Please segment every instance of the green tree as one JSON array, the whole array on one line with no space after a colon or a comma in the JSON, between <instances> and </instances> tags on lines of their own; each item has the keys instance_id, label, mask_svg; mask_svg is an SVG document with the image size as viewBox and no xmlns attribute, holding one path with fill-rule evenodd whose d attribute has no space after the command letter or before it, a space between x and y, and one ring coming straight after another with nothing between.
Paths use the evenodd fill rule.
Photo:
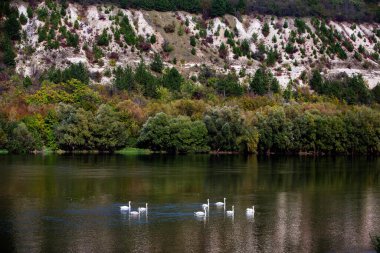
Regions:
<instances>
[{"instance_id":1,"label":"green tree","mask_svg":"<svg viewBox=\"0 0 380 253\"><path fill-rule=\"evenodd\" d=\"M159 54L157 53L155 53L153 60L150 66L151 70L158 73L162 73L163 67L164 67L163 64L162 60Z\"/></svg>"},{"instance_id":2,"label":"green tree","mask_svg":"<svg viewBox=\"0 0 380 253\"><path fill-rule=\"evenodd\" d=\"M69 151L92 150L94 149L94 141L92 133L94 126L94 118L92 113L81 108L77 109L71 105L63 104L59 104L57 111L57 115L59 123L56 127L55 131L58 147L63 150Z\"/></svg>"},{"instance_id":3,"label":"green tree","mask_svg":"<svg viewBox=\"0 0 380 253\"><path fill-rule=\"evenodd\" d=\"M113 152L115 150L120 149L125 147L127 143L129 135L129 130L127 124L121 120L121 116L120 113L116 112L111 106L103 104L98 109L95 114L95 120L92 134L95 148L100 151L109 151Z\"/></svg>"},{"instance_id":4,"label":"green tree","mask_svg":"<svg viewBox=\"0 0 380 253\"><path fill-rule=\"evenodd\" d=\"M270 28L268 24L269 23L264 23L262 30L262 34L266 37L268 36L270 32Z\"/></svg>"},{"instance_id":5,"label":"green tree","mask_svg":"<svg viewBox=\"0 0 380 253\"><path fill-rule=\"evenodd\" d=\"M21 24L21 25L25 25L27 23L27 19L26 16L22 13L19 18L19 20Z\"/></svg>"},{"instance_id":6,"label":"green tree","mask_svg":"<svg viewBox=\"0 0 380 253\"><path fill-rule=\"evenodd\" d=\"M238 96L242 95L244 90L242 86L240 85L238 77L234 74L228 74L228 75L218 78L216 85L216 89L218 93L224 96Z\"/></svg>"},{"instance_id":7,"label":"green tree","mask_svg":"<svg viewBox=\"0 0 380 253\"><path fill-rule=\"evenodd\" d=\"M119 66L116 70L115 73L115 75L114 84L117 89L122 90L134 91L137 90L137 86L135 80L133 70L130 66L126 66L128 67L124 69Z\"/></svg>"},{"instance_id":8,"label":"green tree","mask_svg":"<svg viewBox=\"0 0 380 253\"><path fill-rule=\"evenodd\" d=\"M212 17L223 16L227 11L227 0L212 0L211 7L211 15Z\"/></svg>"},{"instance_id":9,"label":"green tree","mask_svg":"<svg viewBox=\"0 0 380 253\"><path fill-rule=\"evenodd\" d=\"M19 40L20 38L20 31L21 27L18 17L17 11L12 11L11 13L6 20L4 24L4 28L6 33L11 40Z\"/></svg>"},{"instance_id":10,"label":"green tree","mask_svg":"<svg viewBox=\"0 0 380 253\"><path fill-rule=\"evenodd\" d=\"M256 94L261 95L262 95L273 92L274 93L279 93L280 91L280 86L278 81L273 75L270 71L263 68L259 68L255 73L255 74L250 83L250 90Z\"/></svg>"},{"instance_id":11,"label":"green tree","mask_svg":"<svg viewBox=\"0 0 380 253\"><path fill-rule=\"evenodd\" d=\"M213 151L240 151L240 144L239 140L243 137L246 132L243 119L240 112L237 107L215 107L206 112L203 120L206 126L208 133L209 145Z\"/></svg>"},{"instance_id":12,"label":"green tree","mask_svg":"<svg viewBox=\"0 0 380 253\"><path fill-rule=\"evenodd\" d=\"M163 86L167 88L172 91L179 91L181 87L181 85L184 79L183 78L176 68L172 67L174 68L169 69L164 73L162 81L163 82Z\"/></svg>"},{"instance_id":13,"label":"green tree","mask_svg":"<svg viewBox=\"0 0 380 253\"><path fill-rule=\"evenodd\" d=\"M8 151L12 153L27 153L32 151L36 149L36 144L32 134L29 131L27 127L23 122L17 124L17 126L12 130L9 140L8 138L7 147Z\"/></svg>"},{"instance_id":14,"label":"green tree","mask_svg":"<svg viewBox=\"0 0 380 253\"><path fill-rule=\"evenodd\" d=\"M150 117L144 125L140 133L138 140L138 147L147 148L156 151L166 151L172 153L204 152L209 150L207 143L207 129L202 121L191 121L190 118L182 116L176 117L171 117L164 113L157 113L154 117Z\"/></svg>"}]
</instances>

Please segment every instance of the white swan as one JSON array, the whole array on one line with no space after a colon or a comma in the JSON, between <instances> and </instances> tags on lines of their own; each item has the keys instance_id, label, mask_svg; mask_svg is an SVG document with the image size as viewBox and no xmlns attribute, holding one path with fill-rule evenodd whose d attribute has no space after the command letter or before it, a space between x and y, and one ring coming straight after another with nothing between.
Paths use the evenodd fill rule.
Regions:
<instances>
[{"instance_id":1,"label":"white swan","mask_svg":"<svg viewBox=\"0 0 380 253\"><path fill-rule=\"evenodd\" d=\"M252 208L247 208L246 210L246 214L249 215L254 215L255 211L255 209L253 205Z\"/></svg>"},{"instance_id":2,"label":"white swan","mask_svg":"<svg viewBox=\"0 0 380 253\"><path fill-rule=\"evenodd\" d=\"M148 204L147 202L145 207L140 207L137 209L141 212L147 212L148 210Z\"/></svg>"},{"instance_id":3,"label":"white swan","mask_svg":"<svg viewBox=\"0 0 380 253\"><path fill-rule=\"evenodd\" d=\"M206 212L207 208L205 206L204 208L204 212L200 211L194 212L194 215L198 217L203 217L207 215L207 210Z\"/></svg>"},{"instance_id":4,"label":"white swan","mask_svg":"<svg viewBox=\"0 0 380 253\"><path fill-rule=\"evenodd\" d=\"M226 204L226 198L224 198L224 202L216 202L215 205L218 206L225 206Z\"/></svg>"},{"instance_id":5,"label":"white swan","mask_svg":"<svg viewBox=\"0 0 380 253\"><path fill-rule=\"evenodd\" d=\"M120 206L120 210L123 211L127 211L131 209L131 205L130 207L131 201L127 202L129 203L128 206Z\"/></svg>"},{"instance_id":6,"label":"white swan","mask_svg":"<svg viewBox=\"0 0 380 253\"><path fill-rule=\"evenodd\" d=\"M135 216L140 215L140 210L138 211L130 211L130 213L128 213L132 216Z\"/></svg>"},{"instance_id":7,"label":"white swan","mask_svg":"<svg viewBox=\"0 0 380 253\"><path fill-rule=\"evenodd\" d=\"M232 205L232 210L230 210L226 211L226 214L230 216L233 216L234 214L234 205Z\"/></svg>"},{"instance_id":8,"label":"white swan","mask_svg":"<svg viewBox=\"0 0 380 253\"><path fill-rule=\"evenodd\" d=\"M202 208L209 208L210 204L209 203L209 199L207 199L207 204L202 204Z\"/></svg>"}]
</instances>

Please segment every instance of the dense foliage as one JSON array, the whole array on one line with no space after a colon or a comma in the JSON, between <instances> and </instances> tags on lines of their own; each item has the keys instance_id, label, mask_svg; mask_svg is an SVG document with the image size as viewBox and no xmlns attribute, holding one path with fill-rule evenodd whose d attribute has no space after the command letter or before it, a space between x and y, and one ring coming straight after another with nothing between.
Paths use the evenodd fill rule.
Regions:
<instances>
[{"instance_id":1,"label":"dense foliage","mask_svg":"<svg viewBox=\"0 0 380 253\"><path fill-rule=\"evenodd\" d=\"M297 81L291 81L285 90L281 89L278 80L265 66L272 66L280 59L276 48L269 48L259 43L257 52L251 53L248 40L236 42L232 31L224 34L228 41L220 45L218 53L221 58L226 58L228 54L227 47L231 47L235 57L245 56L263 60L263 66L254 73L246 75L245 70L218 73L208 66L201 66L199 74L187 79L174 67L166 68L158 52L148 67L142 59L137 67L121 66L109 70L109 77L113 76L113 86L100 86L90 82L90 73L84 64L73 64L65 69L51 68L40 76L18 76L14 71L16 53L13 45L21 38L20 28L33 14L33 9L29 9L26 17L2 2L0 6L0 16L5 16L0 31L1 64L0 69L0 148L16 153L23 153L46 150L62 150L72 152L87 150L94 150L110 152L128 147L139 147L161 152L181 153L214 151L219 152L342 154L380 154L380 84L371 90L360 75L353 76L341 75L324 79L318 70L303 74L302 81L309 84L312 90L298 85ZM201 12L206 16L219 16L229 12L244 12L248 5L243 1L212 0L208 1L183 1L179 0L137 1L120 1L123 6L162 10L182 9L194 12ZM47 8L40 8L34 14L41 20L49 20L49 26L39 28L39 39L50 49L58 48L56 31L60 18L65 9L47 15ZM312 21L316 33L327 46L326 52L345 60L343 46L351 53L355 50L349 42L337 43L336 35L321 22ZM156 38L137 38L127 17L120 15L117 19L119 26L114 32L115 40L120 42L121 36L129 46L142 49L150 43L156 43ZM107 30L103 30L92 47L83 47L92 60L100 64L112 37ZM66 42L65 46L77 48L79 37L62 26L58 28ZM311 29L300 19L296 19L295 24L299 35ZM198 54L194 47L200 42L199 37L191 36L189 42L194 54ZM296 52L295 42L289 41L284 50L290 54ZM269 25L264 25L262 32L266 37L270 34ZM162 50L170 51L171 44L167 44ZM309 6L324 6L326 1ZM364 48L358 48L361 58ZM276 2L274 7L285 4ZM76 21L74 29L80 25Z\"/></svg>"},{"instance_id":2,"label":"dense foliage","mask_svg":"<svg viewBox=\"0 0 380 253\"><path fill-rule=\"evenodd\" d=\"M122 8L140 8L150 10L152 9L160 11L173 11L182 10L195 13L201 13L206 16L220 16L228 13L232 14L243 13L257 13L281 16L318 16L326 18L331 18L341 20L345 20L380 21L378 1L374 0L358 0L354 1L348 0L343 0L339 1L333 0L323 0L319 1L311 0L298 1L288 0L281 1L273 0L258 0L254 1L250 0L167 0L108 0L103 2L108 2L119 3ZM81 3L97 3L100 1L94 0L74 0Z\"/></svg>"}]
</instances>

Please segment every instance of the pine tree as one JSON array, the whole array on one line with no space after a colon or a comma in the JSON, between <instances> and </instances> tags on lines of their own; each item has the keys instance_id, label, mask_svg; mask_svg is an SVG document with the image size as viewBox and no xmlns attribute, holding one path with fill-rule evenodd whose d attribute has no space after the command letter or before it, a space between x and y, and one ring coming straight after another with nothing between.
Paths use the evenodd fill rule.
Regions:
<instances>
[{"instance_id":1,"label":"pine tree","mask_svg":"<svg viewBox=\"0 0 380 253\"><path fill-rule=\"evenodd\" d=\"M158 73L162 73L163 67L163 63L161 58L159 54L157 52L154 56L153 62L152 62L150 66L151 70Z\"/></svg>"},{"instance_id":2,"label":"pine tree","mask_svg":"<svg viewBox=\"0 0 380 253\"><path fill-rule=\"evenodd\" d=\"M227 11L227 0L212 0L211 7L211 15L212 17L223 16Z\"/></svg>"},{"instance_id":3,"label":"pine tree","mask_svg":"<svg viewBox=\"0 0 380 253\"><path fill-rule=\"evenodd\" d=\"M8 16L8 18L5 22L5 23L4 27L7 34L11 40L19 40L20 38L20 32L21 26L19 20L18 22L17 14L13 12Z\"/></svg>"}]
</instances>

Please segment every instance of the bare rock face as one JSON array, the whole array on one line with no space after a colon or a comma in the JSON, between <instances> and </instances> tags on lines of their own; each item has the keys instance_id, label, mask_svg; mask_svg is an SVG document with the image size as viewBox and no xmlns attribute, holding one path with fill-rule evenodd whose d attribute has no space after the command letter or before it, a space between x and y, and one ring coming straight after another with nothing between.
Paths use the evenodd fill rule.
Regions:
<instances>
[{"instance_id":1,"label":"bare rock face","mask_svg":"<svg viewBox=\"0 0 380 253\"><path fill-rule=\"evenodd\" d=\"M118 67L135 66L143 58L147 64L153 59L154 53L160 53L167 66L173 66L173 59L177 60L174 66L187 76L197 75L201 65L206 64L219 72L242 71L249 75L262 65L269 67L278 79L282 86L286 86L290 80L297 81L302 85L301 74L316 68L322 69L326 76L344 72L350 75L361 73L371 88L380 82L379 54L380 50L380 28L378 23L370 23L357 24L345 22L324 22L315 18L304 18L260 16L243 16L239 19L229 15L204 21L201 16L183 12L163 13L155 11L126 10L110 5L94 5L85 7L75 4L70 4L66 11L66 15L60 17L55 27L41 20L36 15L23 26L24 35L18 47L17 71L25 75L34 75L53 67L63 68L73 63L84 63L90 70L93 81L108 84L113 78L103 78L103 74ZM16 3L20 12L26 12L26 4ZM51 16L57 11L48 8L42 3L37 8L46 8Z\"/></svg>"}]
</instances>

